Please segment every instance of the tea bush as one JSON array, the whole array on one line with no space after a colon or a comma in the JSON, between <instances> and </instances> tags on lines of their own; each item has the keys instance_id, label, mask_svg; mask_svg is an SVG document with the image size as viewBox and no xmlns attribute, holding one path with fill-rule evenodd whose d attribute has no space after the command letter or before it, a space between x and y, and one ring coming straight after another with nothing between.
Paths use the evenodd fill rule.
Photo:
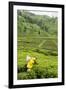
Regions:
<instances>
[{"instance_id":1,"label":"tea bush","mask_svg":"<svg viewBox=\"0 0 66 90\"><path fill-rule=\"evenodd\" d=\"M57 77L57 73L56 68L53 67L53 69L51 66L42 68L43 67L36 66L35 65L31 71L24 72L20 72L18 75L18 79L34 79L47 78L53 78Z\"/></svg>"},{"instance_id":2,"label":"tea bush","mask_svg":"<svg viewBox=\"0 0 66 90\"><path fill-rule=\"evenodd\" d=\"M28 77L27 73L23 72L22 73L18 73L18 80L24 79L22 80L27 79L28 79Z\"/></svg>"},{"instance_id":3,"label":"tea bush","mask_svg":"<svg viewBox=\"0 0 66 90\"><path fill-rule=\"evenodd\" d=\"M17 71L18 69L18 73L21 72L26 72L27 71L26 64L22 66L18 66Z\"/></svg>"}]
</instances>

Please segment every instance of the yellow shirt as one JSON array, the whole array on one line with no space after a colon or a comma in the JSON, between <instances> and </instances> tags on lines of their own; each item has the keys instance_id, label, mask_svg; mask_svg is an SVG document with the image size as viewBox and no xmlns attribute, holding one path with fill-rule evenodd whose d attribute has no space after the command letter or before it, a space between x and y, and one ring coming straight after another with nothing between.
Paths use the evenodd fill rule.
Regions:
<instances>
[{"instance_id":1,"label":"yellow shirt","mask_svg":"<svg viewBox=\"0 0 66 90\"><path fill-rule=\"evenodd\" d=\"M28 60L27 68L30 69L33 67L34 60L32 58L29 62Z\"/></svg>"}]
</instances>

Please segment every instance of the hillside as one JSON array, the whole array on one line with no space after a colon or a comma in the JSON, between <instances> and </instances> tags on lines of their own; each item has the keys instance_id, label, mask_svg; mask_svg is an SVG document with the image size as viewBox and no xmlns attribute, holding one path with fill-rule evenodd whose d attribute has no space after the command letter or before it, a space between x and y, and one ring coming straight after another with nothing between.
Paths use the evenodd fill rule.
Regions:
<instances>
[{"instance_id":1,"label":"hillside","mask_svg":"<svg viewBox=\"0 0 66 90\"><path fill-rule=\"evenodd\" d=\"M31 34L31 36L35 35L33 36L40 36L38 37L44 36L42 37L48 36L52 36L50 37L55 36L57 36L57 16L56 18L47 16L45 15L36 15L26 11L18 11L18 26L19 32L18 30L19 35L22 34L26 36L30 34Z\"/></svg>"},{"instance_id":2,"label":"hillside","mask_svg":"<svg viewBox=\"0 0 66 90\"><path fill-rule=\"evenodd\" d=\"M17 71L18 69L17 74L18 72L17 77L18 80L30 79L34 79L49 78L57 78L58 76L58 55L57 40L58 26L57 26L58 24L57 17L52 17L45 15L37 15L33 13L32 13L29 11L21 10L23 11L19 10L17 12L17 33L18 31L17 36L17 45L18 43L17 48ZM35 59L36 59L36 63L34 64L30 70L31 71L28 71L26 59L27 56L32 57Z\"/></svg>"},{"instance_id":3,"label":"hillside","mask_svg":"<svg viewBox=\"0 0 66 90\"><path fill-rule=\"evenodd\" d=\"M18 16L17 15L18 24L17 29L18 27L18 40L19 44L17 45L21 46L20 45L25 49L26 48L30 48L30 49L34 47L35 48L39 48L39 47L43 49L46 49L57 50L57 30L58 32L57 27L58 29L57 22L58 24L57 19L57 17L52 17L45 15L35 15L35 14L28 11L23 10L23 11L18 10L17 14ZM21 40L22 42L23 43L20 42Z\"/></svg>"}]
</instances>

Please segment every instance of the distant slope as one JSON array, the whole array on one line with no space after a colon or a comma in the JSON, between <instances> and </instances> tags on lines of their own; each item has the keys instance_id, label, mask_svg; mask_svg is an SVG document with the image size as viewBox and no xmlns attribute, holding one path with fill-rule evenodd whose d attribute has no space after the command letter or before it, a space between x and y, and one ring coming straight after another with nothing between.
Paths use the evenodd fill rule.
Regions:
<instances>
[{"instance_id":1,"label":"distant slope","mask_svg":"<svg viewBox=\"0 0 66 90\"><path fill-rule=\"evenodd\" d=\"M57 36L57 18L51 17L44 15L36 15L27 11L22 10L24 11L20 11L18 10L17 14L18 12L18 33L19 35L23 34L21 35L25 36L29 35L27 36L32 35L29 37L34 36L35 37L36 36L40 36L38 37L44 36L42 37L51 36Z\"/></svg>"}]
</instances>

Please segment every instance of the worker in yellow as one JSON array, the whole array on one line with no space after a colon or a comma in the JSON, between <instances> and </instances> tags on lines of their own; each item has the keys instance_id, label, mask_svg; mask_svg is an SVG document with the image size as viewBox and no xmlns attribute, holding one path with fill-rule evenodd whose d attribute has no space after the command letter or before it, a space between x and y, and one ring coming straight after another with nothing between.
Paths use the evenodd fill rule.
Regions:
<instances>
[{"instance_id":1,"label":"worker in yellow","mask_svg":"<svg viewBox=\"0 0 66 90\"><path fill-rule=\"evenodd\" d=\"M27 60L27 71L30 71L32 69L33 65L37 63L36 60L36 58L34 57L29 57L28 55Z\"/></svg>"}]
</instances>

